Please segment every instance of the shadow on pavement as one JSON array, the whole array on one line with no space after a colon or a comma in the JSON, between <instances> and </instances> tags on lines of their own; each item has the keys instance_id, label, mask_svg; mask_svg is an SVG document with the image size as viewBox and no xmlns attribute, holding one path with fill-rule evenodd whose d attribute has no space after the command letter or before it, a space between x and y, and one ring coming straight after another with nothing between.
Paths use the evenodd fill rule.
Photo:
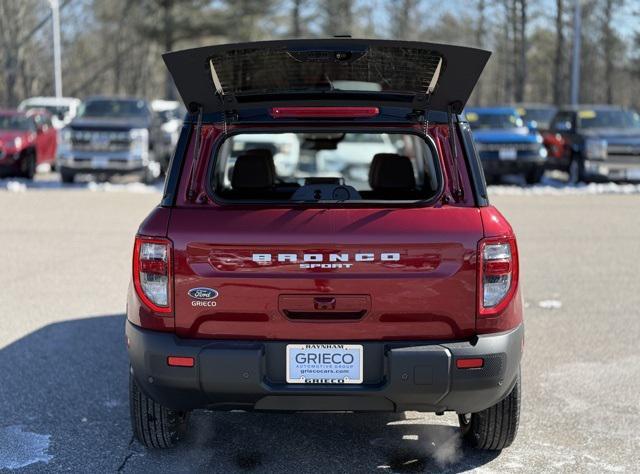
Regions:
<instances>
[{"instance_id":1,"label":"shadow on pavement","mask_svg":"<svg viewBox=\"0 0 640 474\"><path fill-rule=\"evenodd\" d=\"M148 451L132 439L129 423L127 385L127 359L124 340L124 315L108 315L67 321L48 325L0 349L0 469L15 469L19 472L69 471L76 472L367 472L462 472L490 462L497 454L463 449L457 427L427 423L417 415L412 419L402 414L314 414L216 413L200 411L193 414L189 435L178 448L166 451Z\"/></svg>"}]
</instances>

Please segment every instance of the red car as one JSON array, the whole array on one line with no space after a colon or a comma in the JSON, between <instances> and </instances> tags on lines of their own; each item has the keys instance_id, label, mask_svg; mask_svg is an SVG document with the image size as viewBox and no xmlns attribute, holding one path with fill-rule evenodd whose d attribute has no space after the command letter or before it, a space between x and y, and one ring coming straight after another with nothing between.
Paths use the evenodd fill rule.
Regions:
<instances>
[{"instance_id":1,"label":"red car","mask_svg":"<svg viewBox=\"0 0 640 474\"><path fill-rule=\"evenodd\" d=\"M0 111L0 176L17 176L32 179L35 173L37 165L45 163L53 164L56 155L57 141L57 132L52 126L50 116L46 111L32 110L26 112L8 111Z\"/></svg>"},{"instance_id":2,"label":"red car","mask_svg":"<svg viewBox=\"0 0 640 474\"><path fill-rule=\"evenodd\" d=\"M490 54L478 49L427 43L375 40L333 39L276 41L206 47L167 54L163 57L189 110L170 168L162 201L141 224L134 244L132 278L128 296L126 333L130 364L131 421L136 438L149 447L168 448L184 435L190 410L204 408L212 410L394 412L410 410L457 413L465 439L478 448L495 450L510 446L517 433L520 403L520 363L524 339L523 316L516 238L509 223L488 201L482 171L469 126L461 112ZM354 171L348 156L329 173L315 165L323 150L335 150L348 132L350 139L370 144L386 133L396 152L372 150L366 172ZM279 176L273 163L279 149L265 145L266 137L281 133L295 134L300 144L299 163L291 176Z\"/></svg>"}]
</instances>

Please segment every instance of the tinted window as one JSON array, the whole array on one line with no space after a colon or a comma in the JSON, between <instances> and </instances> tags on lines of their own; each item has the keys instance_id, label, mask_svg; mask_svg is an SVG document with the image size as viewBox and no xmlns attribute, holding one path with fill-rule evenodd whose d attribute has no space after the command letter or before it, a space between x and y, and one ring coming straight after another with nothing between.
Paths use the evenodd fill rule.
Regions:
<instances>
[{"instance_id":1,"label":"tinted window","mask_svg":"<svg viewBox=\"0 0 640 474\"><path fill-rule=\"evenodd\" d=\"M552 123L552 129L559 131L571 131L573 127L573 112L559 112L555 117Z\"/></svg>"},{"instance_id":2,"label":"tinted window","mask_svg":"<svg viewBox=\"0 0 640 474\"><path fill-rule=\"evenodd\" d=\"M69 106L40 105L34 104L30 104L25 107L25 110L39 109L43 109L48 111L52 115L58 116L62 116L66 115L69 111Z\"/></svg>"},{"instance_id":3,"label":"tinted window","mask_svg":"<svg viewBox=\"0 0 640 474\"><path fill-rule=\"evenodd\" d=\"M428 200L436 195L441 181L437 157L425 140L415 135L402 134L319 132L311 133L240 134L227 138L218 151L212 177L212 186L218 196L232 201L253 200L300 202L317 201L359 201ZM348 188L353 192L346 198L327 198L325 194L314 194L320 187L331 194L338 187ZM338 189L339 196L344 189Z\"/></svg>"},{"instance_id":4,"label":"tinted window","mask_svg":"<svg viewBox=\"0 0 640 474\"><path fill-rule=\"evenodd\" d=\"M635 111L611 110L582 110L578 112L578 117L580 121L580 127L585 128L640 128L640 116Z\"/></svg>"},{"instance_id":5,"label":"tinted window","mask_svg":"<svg viewBox=\"0 0 640 474\"><path fill-rule=\"evenodd\" d=\"M555 113L555 110L551 108L545 109L539 108L541 109L524 109L524 115L523 113L524 120L529 121L536 121L540 125L548 125Z\"/></svg>"},{"instance_id":6,"label":"tinted window","mask_svg":"<svg viewBox=\"0 0 640 474\"><path fill-rule=\"evenodd\" d=\"M510 129L524 126L522 119L516 113L488 113L468 112L466 116L470 124L472 129Z\"/></svg>"},{"instance_id":7,"label":"tinted window","mask_svg":"<svg viewBox=\"0 0 640 474\"><path fill-rule=\"evenodd\" d=\"M142 117L148 116L150 112L145 101L141 100L92 100L84 103L80 108L79 116L84 117L90 116L93 117Z\"/></svg>"},{"instance_id":8,"label":"tinted window","mask_svg":"<svg viewBox=\"0 0 640 474\"><path fill-rule=\"evenodd\" d=\"M0 115L0 129L9 130L14 130L35 131L35 126L33 120L29 117L21 115Z\"/></svg>"}]
</instances>

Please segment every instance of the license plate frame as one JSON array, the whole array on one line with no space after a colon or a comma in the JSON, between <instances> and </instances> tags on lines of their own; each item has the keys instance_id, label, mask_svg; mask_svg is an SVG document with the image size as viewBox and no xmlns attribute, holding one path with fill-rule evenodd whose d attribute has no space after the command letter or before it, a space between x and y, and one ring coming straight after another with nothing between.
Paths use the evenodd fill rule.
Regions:
<instances>
[{"instance_id":1,"label":"license plate frame","mask_svg":"<svg viewBox=\"0 0 640 474\"><path fill-rule=\"evenodd\" d=\"M286 345L286 379L288 384L363 384L363 346L359 344L306 343ZM312 354L322 358L321 354L329 354L330 364L307 362L307 358ZM346 362L343 356L351 354L352 358L351 363L336 363L334 355L340 357L340 362ZM304 361L297 360L297 354L305 354ZM302 371L306 371L311 376L305 376Z\"/></svg>"}]
</instances>

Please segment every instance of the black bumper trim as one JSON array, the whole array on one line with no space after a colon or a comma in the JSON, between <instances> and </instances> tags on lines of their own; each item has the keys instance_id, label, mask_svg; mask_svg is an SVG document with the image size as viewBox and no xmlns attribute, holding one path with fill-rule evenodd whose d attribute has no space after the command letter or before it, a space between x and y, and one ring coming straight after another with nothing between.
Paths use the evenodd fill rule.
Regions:
<instances>
[{"instance_id":1,"label":"black bumper trim","mask_svg":"<svg viewBox=\"0 0 640 474\"><path fill-rule=\"evenodd\" d=\"M301 341L236 341L181 339L172 334L146 330L127 322L126 331L129 341L129 355L134 376L145 393L167 407L184 410L195 408L294 411L402 411L411 410L431 412L454 411L461 413L477 412L495 404L509 393L516 379L521 357L524 330L523 325L508 332L480 336L471 341L448 342L406 341L396 342L356 341L364 346L364 379L362 385L307 385L287 384L285 380L285 349L287 344ZM455 361L461 357L483 357L485 362L480 369L457 369ZM196 359L195 367L169 367L166 361L168 355L190 356Z\"/></svg>"}]
</instances>

